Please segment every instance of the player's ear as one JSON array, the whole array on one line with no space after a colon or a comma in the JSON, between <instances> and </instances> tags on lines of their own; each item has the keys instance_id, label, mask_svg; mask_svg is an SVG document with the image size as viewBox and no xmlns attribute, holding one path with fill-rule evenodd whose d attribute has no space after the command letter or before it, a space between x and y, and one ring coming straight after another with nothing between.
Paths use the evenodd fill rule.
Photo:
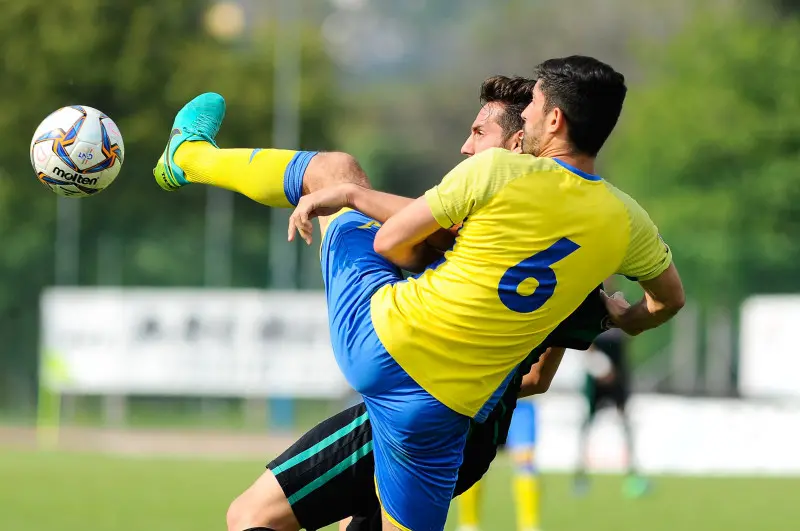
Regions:
<instances>
[{"instance_id":1,"label":"player's ear","mask_svg":"<svg viewBox=\"0 0 800 531\"><path fill-rule=\"evenodd\" d=\"M551 133L555 133L565 128L566 128L566 118L562 110L558 107L554 107L547 117L546 120L547 127Z\"/></svg>"},{"instance_id":2,"label":"player's ear","mask_svg":"<svg viewBox=\"0 0 800 531\"><path fill-rule=\"evenodd\" d=\"M524 134L524 130L519 130L510 137L506 145L506 147L508 150L518 154L522 153L522 141Z\"/></svg>"}]
</instances>

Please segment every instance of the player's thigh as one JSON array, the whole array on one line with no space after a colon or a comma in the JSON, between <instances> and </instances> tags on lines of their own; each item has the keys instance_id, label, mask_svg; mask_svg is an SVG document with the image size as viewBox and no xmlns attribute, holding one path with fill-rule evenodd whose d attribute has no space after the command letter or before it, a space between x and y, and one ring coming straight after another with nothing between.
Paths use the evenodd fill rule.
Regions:
<instances>
[{"instance_id":1,"label":"player's thigh","mask_svg":"<svg viewBox=\"0 0 800 531\"><path fill-rule=\"evenodd\" d=\"M402 272L396 266L374 251L374 240L380 225L373 220L358 212L346 209L333 216L323 238L321 253L321 265L327 300L331 340L335 357L345 377L353 388L363 394L375 391L374 385L382 385L385 371L393 368L391 360L377 336L372 325L371 314L371 300L376 291L387 285L403 280Z\"/></svg>"},{"instance_id":2,"label":"player's thigh","mask_svg":"<svg viewBox=\"0 0 800 531\"><path fill-rule=\"evenodd\" d=\"M443 529L463 457L470 419L449 409L423 390L408 377L404 385L397 385L391 390L374 397L366 396L365 400L372 422L377 488L383 511L390 522L401 529L424 530Z\"/></svg>"},{"instance_id":3,"label":"player's thigh","mask_svg":"<svg viewBox=\"0 0 800 531\"><path fill-rule=\"evenodd\" d=\"M306 529L318 529L337 522L348 516L376 511L379 505L374 489L374 463L372 453L372 433L365 405L360 403L339 413L315 426L268 466L277 479L299 524Z\"/></svg>"},{"instance_id":4,"label":"player's thigh","mask_svg":"<svg viewBox=\"0 0 800 531\"><path fill-rule=\"evenodd\" d=\"M279 531L297 531L301 528L284 493L272 472L267 470L243 493L232 502L228 510L226 518L228 531L240 531L251 528L264 527Z\"/></svg>"}]
</instances>

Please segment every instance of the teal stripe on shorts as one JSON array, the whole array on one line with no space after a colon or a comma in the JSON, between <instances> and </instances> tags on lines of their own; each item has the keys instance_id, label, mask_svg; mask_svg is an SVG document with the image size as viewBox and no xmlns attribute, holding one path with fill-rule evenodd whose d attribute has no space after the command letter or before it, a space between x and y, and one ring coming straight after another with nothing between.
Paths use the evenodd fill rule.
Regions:
<instances>
[{"instance_id":1,"label":"teal stripe on shorts","mask_svg":"<svg viewBox=\"0 0 800 531\"><path fill-rule=\"evenodd\" d=\"M311 447L276 467L272 471L275 476L287 470L310 458L347 435L363 424L368 420L368 413L365 412L346 426L343 427Z\"/></svg>"},{"instance_id":2,"label":"teal stripe on shorts","mask_svg":"<svg viewBox=\"0 0 800 531\"><path fill-rule=\"evenodd\" d=\"M319 488L348 468L354 465L357 461L371 452L373 448L373 442L369 441L355 452L343 460L334 467L304 487L288 498L289 505L293 505L315 490Z\"/></svg>"}]
</instances>

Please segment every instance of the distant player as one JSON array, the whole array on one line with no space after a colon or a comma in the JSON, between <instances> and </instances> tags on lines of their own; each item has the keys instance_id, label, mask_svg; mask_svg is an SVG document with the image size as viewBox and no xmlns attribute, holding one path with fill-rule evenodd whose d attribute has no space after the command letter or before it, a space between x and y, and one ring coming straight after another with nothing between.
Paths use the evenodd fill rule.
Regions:
<instances>
[{"instance_id":1,"label":"distant player","mask_svg":"<svg viewBox=\"0 0 800 531\"><path fill-rule=\"evenodd\" d=\"M588 369L585 380L584 393L587 404L587 415L580 430L580 462L574 478L573 488L576 495L584 495L588 490L590 485L586 472L586 464L588 451L588 434L597 412L607 406L614 407L618 413L624 430L626 450L627 476L623 486L623 491L626 496L637 497L644 495L649 489L649 481L638 473L635 464L635 447L633 431L626 407L630 393L630 371L627 359L627 338L624 333L617 329L612 329L602 334L596 339L587 355Z\"/></svg>"},{"instance_id":2,"label":"distant player","mask_svg":"<svg viewBox=\"0 0 800 531\"><path fill-rule=\"evenodd\" d=\"M321 261L327 296L334 356L348 381L364 398L372 426L376 484L382 509L383 529L443 530L472 420L484 422L515 375L517 366L606 278L615 272L641 280L647 296L633 307L622 300L605 299L614 323L634 334L664 323L683 306L683 290L668 247L659 239L656 227L638 204L593 173L595 157L616 124L626 92L623 77L607 65L586 56L547 61L538 67L532 102L522 114L526 122L522 150L534 157L493 148L468 159L419 199L412 201L372 190L361 168L348 155L305 152L218 150L213 142L225 111L220 96L203 95L179 112L166 150L154 173L164 187L177 188L194 180L246 191L253 198L264 199L279 178L284 187L280 204L297 203L288 228L291 240L296 230L310 244L314 217L320 217L322 233ZM442 232L457 232L455 245L442 257L430 240ZM255 485L272 486L275 478L270 473ZM268 529L256 516L249 529ZM405 281L399 268L420 273ZM259 156L264 161L251 169L246 166Z\"/></svg>"},{"instance_id":3,"label":"distant player","mask_svg":"<svg viewBox=\"0 0 800 531\"><path fill-rule=\"evenodd\" d=\"M538 470L536 462L536 451L538 428L537 412L538 407L535 401L530 399L519 402L515 411L507 442L505 447L511 456L513 464L513 488L517 526L517 531L538 531L540 527L540 486Z\"/></svg>"},{"instance_id":4,"label":"distant player","mask_svg":"<svg viewBox=\"0 0 800 531\"><path fill-rule=\"evenodd\" d=\"M539 477L535 459L535 454L537 435L537 407L533 399L520 399L516 406L504 448L510 453L513 465L513 491L517 531L538 531L540 527L540 488ZM481 529L492 529L491 522L482 520L480 509L484 496L483 479L458 498L459 531L477 531Z\"/></svg>"}]
</instances>

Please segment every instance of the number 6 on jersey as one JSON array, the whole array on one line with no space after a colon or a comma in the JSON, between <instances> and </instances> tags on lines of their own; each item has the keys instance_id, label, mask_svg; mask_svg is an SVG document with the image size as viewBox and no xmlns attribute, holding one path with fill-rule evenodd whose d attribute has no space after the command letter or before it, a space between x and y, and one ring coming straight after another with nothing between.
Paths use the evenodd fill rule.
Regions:
<instances>
[{"instance_id":1,"label":"number 6 on jersey","mask_svg":"<svg viewBox=\"0 0 800 531\"><path fill-rule=\"evenodd\" d=\"M501 302L509 309L518 313L530 313L542 307L553 295L557 282L557 278L551 266L578 250L580 246L567 238L562 238L546 249L538 252L508 269L502 277L498 286L498 292ZM535 279L539 284L530 295L523 295L518 292L519 287L526 279Z\"/></svg>"}]
</instances>

